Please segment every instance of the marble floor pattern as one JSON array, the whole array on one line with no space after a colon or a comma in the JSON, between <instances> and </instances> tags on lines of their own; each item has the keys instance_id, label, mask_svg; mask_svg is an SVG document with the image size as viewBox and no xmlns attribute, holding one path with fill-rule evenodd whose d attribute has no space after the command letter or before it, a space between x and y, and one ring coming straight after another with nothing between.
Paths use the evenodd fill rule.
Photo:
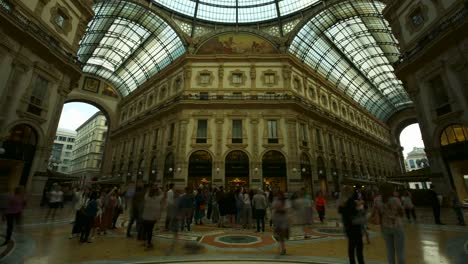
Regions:
<instances>
[{"instance_id":1,"label":"marble floor pattern","mask_svg":"<svg viewBox=\"0 0 468 264\"><path fill-rule=\"evenodd\" d=\"M154 250L145 250L141 241L125 237L126 218L121 216L120 228L109 232L104 236L96 236L92 244L80 244L76 239L68 239L71 229L72 212L67 208L62 209L54 219L45 219L46 209L35 208L26 210L23 223L15 233L14 243L0 249L0 264L14 264L18 263L33 264L55 264L76 263L87 264L160 263L223 264L234 263L245 264L326 263L347 263L347 242L342 232L336 209L332 207L328 209L327 221L322 225L316 218L314 225L307 227L308 238L304 238L302 227L292 227L291 238L287 243L287 255L279 256L277 244L269 229L264 233L255 233L253 229L245 230L238 228L219 228L211 224L193 226L193 231L179 233L178 241L174 241L173 234L156 230L154 237ZM427 209L418 209L419 220L417 224L405 223L406 245L406 263L449 264L468 264L468 227L455 225L453 212L448 209L443 210L443 220L447 225L440 226L432 224L431 212ZM370 226L371 243L364 246L364 255L367 263L387 263L384 243L377 226ZM6 228L2 223L0 237ZM174 244L174 251L169 250Z\"/></svg>"}]
</instances>

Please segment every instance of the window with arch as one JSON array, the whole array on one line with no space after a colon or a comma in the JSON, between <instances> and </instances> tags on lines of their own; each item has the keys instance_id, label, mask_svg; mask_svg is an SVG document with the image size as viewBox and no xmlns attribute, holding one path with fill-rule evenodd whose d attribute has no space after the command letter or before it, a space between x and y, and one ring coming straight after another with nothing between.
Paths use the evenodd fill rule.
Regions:
<instances>
[{"instance_id":1,"label":"window with arch","mask_svg":"<svg viewBox=\"0 0 468 264\"><path fill-rule=\"evenodd\" d=\"M293 83L293 88L298 91L302 90L301 89L301 83L299 79L300 78L294 78Z\"/></svg>"},{"instance_id":2,"label":"window with arch","mask_svg":"<svg viewBox=\"0 0 468 264\"><path fill-rule=\"evenodd\" d=\"M323 106L327 107L328 105L328 99L326 95L322 95L321 98L321 102Z\"/></svg>"},{"instance_id":3,"label":"window with arch","mask_svg":"<svg viewBox=\"0 0 468 264\"><path fill-rule=\"evenodd\" d=\"M310 98L314 100L315 100L316 96L315 89L311 86L309 86L308 90Z\"/></svg>"},{"instance_id":4,"label":"window with arch","mask_svg":"<svg viewBox=\"0 0 468 264\"><path fill-rule=\"evenodd\" d=\"M468 141L468 126L459 124L453 124L455 125L451 125L444 129L442 133L440 138L441 146L444 146Z\"/></svg>"},{"instance_id":5,"label":"window with arch","mask_svg":"<svg viewBox=\"0 0 468 264\"><path fill-rule=\"evenodd\" d=\"M153 105L154 98L152 94L148 97L147 104L149 107Z\"/></svg>"}]
</instances>

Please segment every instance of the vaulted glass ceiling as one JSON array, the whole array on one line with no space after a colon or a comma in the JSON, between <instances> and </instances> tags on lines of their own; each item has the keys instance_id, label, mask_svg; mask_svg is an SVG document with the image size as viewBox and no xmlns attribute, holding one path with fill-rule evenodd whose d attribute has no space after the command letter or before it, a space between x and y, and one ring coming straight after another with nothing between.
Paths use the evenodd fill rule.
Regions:
<instances>
[{"instance_id":1,"label":"vaulted glass ceiling","mask_svg":"<svg viewBox=\"0 0 468 264\"><path fill-rule=\"evenodd\" d=\"M89 24L85 35L81 41L77 59L84 63L83 72L98 76L112 83L122 96L126 96L185 52L185 48L181 40L174 30L162 19L144 7L134 3L125 1L105 1L96 3L93 7L95 16Z\"/></svg>"},{"instance_id":2,"label":"vaulted glass ceiling","mask_svg":"<svg viewBox=\"0 0 468 264\"><path fill-rule=\"evenodd\" d=\"M289 49L290 52L298 57L372 113L381 120L386 120L394 113L404 108L412 103L404 89L401 82L394 74L394 69L391 65L400 57L397 42L392 34L388 24L381 14L385 4L378 1L360 0L353 0L331 6L312 18L296 35Z\"/></svg>"},{"instance_id":3,"label":"vaulted glass ceiling","mask_svg":"<svg viewBox=\"0 0 468 264\"><path fill-rule=\"evenodd\" d=\"M276 19L291 14L318 3L323 0L150 0L155 3L181 14L200 20L223 23L252 23Z\"/></svg>"},{"instance_id":4,"label":"vaulted glass ceiling","mask_svg":"<svg viewBox=\"0 0 468 264\"><path fill-rule=\"evenodd\" d=\"M399 57L398 44L382 14L384 6L383 1L361 0L352 0L330 5L313 17L296 33L288 51L299 58L381 120L386 120L394 113L408 106L412 103L399 80L395 76L392 65ZM98 1L94 5L95 16L89 24L85 35L80 43L78 58L84 64L83 71L102 78L112 83L118 90L122 96L126 96L187 51L183 42L169 24L149 9L132 1L109 1ZM259 22L282 17L308 8L322 2L322 0L150 0L157 4L181 14L212 22L241 23Z\"/></svg>"}]
</instances>

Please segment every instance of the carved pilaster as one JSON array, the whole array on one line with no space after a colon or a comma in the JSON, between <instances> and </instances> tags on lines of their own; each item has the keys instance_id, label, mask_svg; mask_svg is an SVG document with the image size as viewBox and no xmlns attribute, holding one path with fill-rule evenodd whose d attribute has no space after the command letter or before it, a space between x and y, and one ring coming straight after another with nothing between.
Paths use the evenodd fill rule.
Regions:
<instances>
[{"instance_id":1,"label":"carved pilaster","mask_svg":"<svg viewBox=\"0 0 468 264\"><path fill-rule=\"evenodd\" d=\"M219 65L218 70L218 78L219 80L218 84L218 88L222 89L224 85L223 86L224 82L224 67L221 63L221 65Z\"/></svg>"},{"instance_id":2,"label":"carved pilaster","mask_svg":"<svg viewBox=\"0 0 468 264\"><path fill-rule=\"evenodd\" d=\"M283 68L283 73L282 71L283 76L285 89L290 89L291 84L291 80L292 70L291 66L287 65L286 64Z\"/></svg>"},{"instance_id":3,"label":"carved pilaster","mask_svg":"<svg viewBox=\"0 0 468 264\"><path fill-rule=\"evenodd\" d=\"M250 122L251 124L253 145L252 143L252 152L254 160L255 161L257 161L259 158L259 146L258 129L258 125L259 121L258 118L252 118Z\"/></svg>"},{"instance_id":4,"label":"carved pilaster","mask_svg":"<svg viewBox=\"0 0 468 264\"><path fill-rule=\"evenodd\" d=\"M223 136L223 130L224 118L221 116L217 116L215 120L216 124L216 148L215 146L216 151L216 155L217 157L221 157L222 156Z\"/></svg>"},{"instance_id":5,"label":"carved pilaster","mask_svg":"<svg viewBox=\"0 0 468 264\"><path fill-rule=\"evenodd\" d=\"M190 89L192 73L192 69L191 65L186 65L184 68L184 88L186 89Z\"/></svg>"},{"instance_id":6,"label":"carved pilaster","mask_svg":"<svg viewBox=\"0 0 468 264\"><path fill-rule=\"evenodd\" d=\"M298 147L297 141L298 143L297 134L297 123L296 119L291 118L286 120L287 130L287 137L289 142L288 146L289 146L289 159L292 166L292 167L297 168L299 167L298 155L297 150L298 150L297 145Z\"/></svg>"},{"instance_id":7,"label":"carved pilaster","mask_svg":"<svg viewBox=\"0 0 468 264\"><path fill-rule=\"evenodd\" d=\"M254 64L252 64L250 68L250 72L251 86L252 89L256 89L256 68Z\"/></svg>"}]
</instances>

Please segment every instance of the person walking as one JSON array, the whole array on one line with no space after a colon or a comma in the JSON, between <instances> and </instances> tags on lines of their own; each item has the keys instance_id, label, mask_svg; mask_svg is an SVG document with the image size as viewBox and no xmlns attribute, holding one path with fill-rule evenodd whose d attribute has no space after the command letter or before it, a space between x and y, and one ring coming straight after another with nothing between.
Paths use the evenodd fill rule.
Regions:
<instances>
[{"instance_id":1,"label":"person walking","mask_svg":"<svg viewBox=\"0 0 468 264\"><path fill-rule=\"evenodd\" d=\"M166 212L165 225L165 229L166 231L170 230L171 222L173 219L175 207L174 190L173 191L174 185L174 183L170 183L168 187L169 188L167 192L166 193Z\"/></svg>"},{"instance_id":2,"label":"person walking","mask_svg":"<svg viewBox=\"0 0 468 264\"><path fill-rule=\"evenodd\" d=\"M154 226L161 216L161 206L163 199L163 195L159 189L155 185L149 189L147 196L145 196L144 201L142 216L143 231L145 243L145 248L149 249L153 247L152 240Z\"/></svg>"},{"instance_id":3,"label":"person walking","mask_svg":"<svg viewBox=\"0 0 468 264\"><path fill-rule=\"evenodd\" d=\"M380 187L380 196L376 198L374 205L374 210L373 215L377 214L379 216L382 234L385 241L387 253L387 259L389 264L405 264L405 238L403 226L403 220L404 210L399 199L393 195L394 188L391 184L385 183ZM397 259L397 262L394 260Z\"/></svg>"},{"instance_id":4,"label":"person walking","mask_svg":"<svg viewBox=\"0 0 468 264\"><path fill-rule=\"evenodd\" d=\"M257 194L255 194L252 200L252 205L254 209L254 216L256 220L256 232L264 232L265 230L265 216L267 205L267 201L265 196L262 190L258 188Z\"/></svg>"},{"instance_id":5,"label":"person walking","mask_svg":"<svg viewBox=\"0 0 468 264\"><path fill-rule=\"evenodd\" d=\"M1 245L2 246L8 245L11 240L15 224L18 225L21 220L22 212L26 205L26 201L24 195L24 189L21 185L15 188L14 193L6 198L6 204L3 213L7 223L7 226L5 240Z\"/></svg>"},{"instance_id":6,"label":"person walking","mask_svg":"<svg viewBox=\"0 0 468 264\"><path fill-rule=\"evenodd\" d=\"M338 211L341 215L345 233L347 237L348 241L348 255L350 264L355 264L357 256L358 264L364 264L363 250L362 229L361 223L357 220L359 216L359 213L357 209L357 204L354 198L354 189L350 186L344 186L341 191L341 198L340 196Z\"/></svg>"},{"instance_id":7,"label":"person walking","mask_svg":"<svg viewBox=\"0 0 468 264\"><path fill-rule=\"evenodd\" d=\"M211 193L212 207L211 222L214 223L218 223L219 219L220 219L220 215L218 201L218 196L219 190L216 188L214 188L212 194Z\"/></svg>"},{"instance_id":8,"label":"person walking","mask_svg":"<svg viewBox=\"0 0 468 264\"><path fill-rule=\"evenodd\" d=\"M50 216L53 221L55 219L56 211L60 207L63 202L63 193L60 186L59 187L58 183L54 183L51 190L48 195L49 199L49 209L46 215L46 220L48 220Z\"/></svg>"},{"instance_id":9,"label":"person walking","mask_svg":"<svg viewBox=\"0 0 468 264\"><path fill-rule=\"evenodd\" d=\"M459 199L455 191L453 189L450 193L450 195L451 205L457 217L458 225L466 226L463 212L463 208L462 204Z\"/></svg>"},{"instance_id":10,"label":"person walking","mask_svg":"<svg viewBox=\"0 0 468 264\"><path fill-rule=\"evenodd\" d=\"M317 213L318 213L321 223L324 223L325 212L326 200L324 196L322 191L319 191L315 200Z\"/></svg>"},{"instance_id":11,"label":"person walking","mask_svg":"<svg viewBox=\"0 0 468 264\"><path fill-rule=\"evenodd\" d=\"M406 216L408 221L411 223L411 217L412 217L414 222L416 222L416 218L415 209L411 196L410 192L408 191L407 190L401 198L402 205L405 211Z\"/></svg>"},{"instance_id":12,"label":"person walking","mask_svg":"<svg viewBox=\"0 0 468 264\"><path fill-rule=\"evenodd\" d=\"M141 233L140 230L142 230L141 225L141 215L143 208L142 209L145 194L142 186L137 186L134 195L132 195L131 200L131 204L129 212L129 218L130 218L128 223L126 236L130 238L131 236L132 238L131 232L132 226L135 221L136 223L136 227L139 234Z\"/></svg>"},{"instance_id":13,"label":"person walking","mask_svg":"<svg viewBox=\"0 0 468 264\"><path fill-rule=\"evenodd\" d=\"M205 216L206 202L204 194L202 188L200 188L197 190L197 194L195 196L195 205L194 203L195 214L194 218L196 226L197 225L202 225L203 223L202 219Z\"/></svg>"},{"instance_id":14,"label":"person walking","mask_svg":"<svg viewBox=\"0 0 468 264\"><path fill-rule=\"evenodd\" d=\"M433 212L434 220L435 220L435 224L439 225L443 225L440 219L440 206L441 206L438 195L435 190L435 186L431 184L429 192L430 197L430 201Z\"/></svg>"},{"instance_id":15,"label":"person walking","mask_svg":"<svg viewBox=\"0 0 468 264\"><path fill-rule=\"evenodd\" d=\"M278 192L278 193L274 200L272 204L272 219L274 230L274 235L276 239L279 243L280 255L286 255L286 247L285 242L289 237L289 224L287 214L287 207L286 205L287 201L285 196L283 192Z\"/></svg>"}]
</instances>

